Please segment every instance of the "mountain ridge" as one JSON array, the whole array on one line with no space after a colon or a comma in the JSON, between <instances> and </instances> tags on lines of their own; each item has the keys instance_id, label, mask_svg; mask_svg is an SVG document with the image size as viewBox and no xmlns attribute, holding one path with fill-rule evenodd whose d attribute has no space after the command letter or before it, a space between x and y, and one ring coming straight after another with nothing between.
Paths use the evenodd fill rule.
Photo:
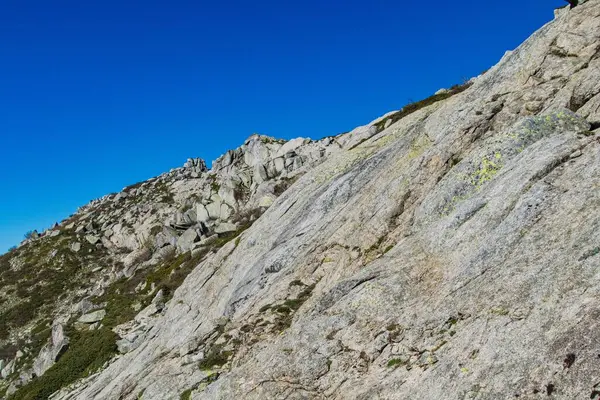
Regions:
<instances>
[{"instance_id":1,"label":"mountain ridge","mask_svg":"<svg viewBox=\"0 0 600 400\"><path fill-rule=\"evenodd\" d=\"M463 86L439 93L410 110L392 112L347 134L315 141L302 138L283 143L258 135L216 160L210 172L203 161L190 159L185 166L91 203L53 230L0 258L3 320L11 321L1 340L24 343L1 353L10 355L8 365L1 366L8 398L41 398L66 399L173 399L291 398L339 399L450 398L455 399L540 398L598 398L599 365L597 332L600 223L598 215L600 90L600 1L590 0L571 10L559 10L554 21L548 23L486 73ZM44 279L26 278L37 273Z\"/></svg>"}]
</instances>

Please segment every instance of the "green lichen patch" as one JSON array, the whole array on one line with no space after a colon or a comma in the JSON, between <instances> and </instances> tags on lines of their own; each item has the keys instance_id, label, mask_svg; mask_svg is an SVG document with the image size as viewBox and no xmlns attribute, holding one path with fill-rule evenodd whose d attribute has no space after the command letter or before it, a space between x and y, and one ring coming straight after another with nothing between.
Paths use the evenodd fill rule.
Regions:
<instances>
[{"instance_id":1,"label":"green lichen patch","mask_svg":"<svg viewBox=\"0 0 600 400\"><path fill-rule=\"evenodd\" d=\"M492 180L497 174L503 166L502 163L502 156L500 152L495 152L493 156L484 156L481 160L479 167L470 177L471 185L478 189L482 187L486 183Z\"/></svg>"},{"instance_id":2,"label":"green lichen patch","mask_svg":"<svg viewBox=\"0 0 600 400\"><path fill-rule=\"evenodd\" d=\"M408 155L408 159L411 160L416 158L422 155L426 150L432 146L432 143L426 135L421 135L414 140L411 144L410 149Z\"/></svg>"}]
</instances>

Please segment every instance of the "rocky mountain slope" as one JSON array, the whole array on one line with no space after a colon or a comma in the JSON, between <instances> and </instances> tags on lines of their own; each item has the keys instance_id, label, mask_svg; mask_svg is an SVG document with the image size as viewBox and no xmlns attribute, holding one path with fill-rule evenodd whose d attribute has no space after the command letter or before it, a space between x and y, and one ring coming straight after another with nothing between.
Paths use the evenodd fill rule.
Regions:
<instances>
[{"instance_id":1,"label":"rocky mountain slope","mask_svg":"<svg viewBox=\"0 0 600 400\"><path fill-rule=\"evenodd\" d=\"M590 0L571 10L562 8L553 20L479 78L388 114L349 133L316 141L297 139L287 142L257 135L215 161L210 171L200 159L189 159L185 166L90 203L62 223L0 257L0 394L9 399L430 399L600 399L600 55L600 0Z\"/></svg>"}]
</instances>

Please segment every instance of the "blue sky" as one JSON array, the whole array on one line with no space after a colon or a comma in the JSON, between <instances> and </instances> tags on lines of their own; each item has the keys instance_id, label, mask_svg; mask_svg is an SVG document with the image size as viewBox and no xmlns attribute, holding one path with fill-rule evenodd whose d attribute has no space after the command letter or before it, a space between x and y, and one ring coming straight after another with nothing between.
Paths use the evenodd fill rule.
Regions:
<instances>
[{"instance_id":1,"label":"blue sky","mask_svg":"<svg viewBox=\"0 0 600 400\"><path fill-rule=\"evenodd\" d=\"M426 2L337 0L267 1L127 1L58 1L0 0L0 185L0 253L19 242L27 230L42 229L66 217L88 201L183 164L188 157L203 157L208 163L255 132L288 139L299 136L317 138L350 130L406 103L426 97L439 88L462 82L495 64L507 49L512 49L553 16L553 8L567 4L560 0L500 1L463 1L431 0Z\"/></svg>"}]
</instances>

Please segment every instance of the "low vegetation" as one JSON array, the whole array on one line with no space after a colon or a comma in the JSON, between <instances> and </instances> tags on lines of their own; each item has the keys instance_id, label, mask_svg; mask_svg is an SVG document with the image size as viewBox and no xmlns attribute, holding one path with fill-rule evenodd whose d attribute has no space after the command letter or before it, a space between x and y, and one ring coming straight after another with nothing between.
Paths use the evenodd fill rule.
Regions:
<instances>
[{"instance_id":1,"label":"low vegetation","mask_svg":"<svg viewBox=\"0 0 600 400\"><path fill-rule=\"evenodd\" d=\"M449 98L464 91L470 87L473 84L468 82L467 83L456 85L445 91L431 96L425 99L407 104L400 110L384 119L375 125L377 128L377 133L383 130L386 123L391 120L391 124L392 124L417 111L423 108Z\"/></svg>"},{"instance_id":2,"label":"low vegetation","mask_svg":"<svg viewBox=\"0 0 600 400\"><path fill-rule=\"evenodd\" d=\"M7 307L0 307L0 340L8 339L11 330L18 329L32 323L41 315L47 315L57 301L66 293L79 289L89 276L91 268L104 260L105 253L83 240L80 252L75 253L69 249L69 244L77 239L66 232L56 237L45 237L28 244L15 251L6 254L0 257L0 287L4 289L7 303ZM10 259L16 260L17 268L11 265Z\"/></svg>"},{"instance_id":3,"label":"low vegetation","mask_svg":"<svg viewBox=\"0 0 600 400\"><path fill-rule=\"evenodd\" d=\"M189 400L191 399L192 389L188 389L186 390L180 394L180 400Z\"/></svg>"},{"instance_id":4,"label":"low vegetation","mask_svg":"<svg viewBox=\"0 0 600 400\"><path fill-rule=\"evenodd\" d=\"M206 355L200 362L198 366L201 370L205 371L209 371L216 367L220 367L226 364L233 352L223 350L221 346L215 345L209 351Z\"/></svg>"},{"instance_id":5,"label":"low vegetation","mask_svg":"<svg viewBox=\"0 0 600 400\"><path fill-rule=\"evenodd\" d=\"M300 175L297 175L292 178L284 178L280 179L276 185L274 187L273 191L274 195L278 197L282 194L299 179Z\"/></svg>"},{"instance_id":6,"label":"low vegetation","mask_svg":"<svg viewBox=\"0 0 600 400\"><path fill-rule=\"evenodd\" d=\"M387 364L387 367L392 368L406 364L407 363L403 360L399 358L392 358L394 359L390 359Z\"/></svg>"},{"instance_id":7,"label":"low vegetation","mask_svg":"<svg viewBox=\"0 0 600 400\"><path fill-rule=\"evenodd\" d=\"M315 284L307 285L299 281L294 281L290 283L290 287L295 286L304 286L304 289L298 294L296 298L284 300L283 304L271 305L268 309L265 305L261 309L264 313L270 309L278 315L274 323L274 330L280 332L290 327L292 322L294 313L310 298L315 287Z\"/></svg>"},{"instance_id":8,"label":"low vegetation","mask_svg":"<svg viewBox=\"0 0 600 400\"><path fill-rule=\"evenodd\" d=\"M38 237L38 233L35 231L29 231L24 234L24 239L32 239Z\"/></svg>"},{"instance_id":9,"label":"low vegetation","mask_svg":"<svg viewBox=\"0 0 600 400\"><path fill-rule=\"evenodd\" d=\"M35 378L27 385L19 389L14 393L7 400L29 400L46 399L53 393L61 388L74 382L78 379L86 376L96 371L116 353L116 336L109 328L102 328L97 330L81 332L74 330L68 332L71 342L67 350L58 361L44 375Z\"/></svg>"}]
</instances>

